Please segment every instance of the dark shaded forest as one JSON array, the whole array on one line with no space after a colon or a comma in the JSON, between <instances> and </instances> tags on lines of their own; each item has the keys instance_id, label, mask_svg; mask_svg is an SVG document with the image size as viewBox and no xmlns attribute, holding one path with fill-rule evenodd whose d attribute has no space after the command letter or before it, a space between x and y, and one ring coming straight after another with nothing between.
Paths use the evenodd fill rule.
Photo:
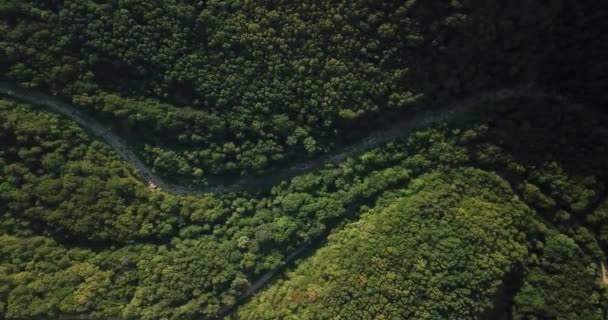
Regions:
<instances>
[{"instance_id":1,"label":"dark shaded forest","mask_svg":"<svg viewBox=\"0 0 608 320\"><path fill-rule=\"evenodd\" d=\"M47 89L103 118L132 140L145 160L158 171L172 178L198 179L209 174L256 174L297 159L315 156L356 140L361 134L448 98L520 82L536 82L581 96L594 103L606 100L606 3L595 1L460 1L440 2L340 1L336 2L234 1L14 1L0 1L0 70L8 77L28 86Z\"/></svg>"}]
</instances>

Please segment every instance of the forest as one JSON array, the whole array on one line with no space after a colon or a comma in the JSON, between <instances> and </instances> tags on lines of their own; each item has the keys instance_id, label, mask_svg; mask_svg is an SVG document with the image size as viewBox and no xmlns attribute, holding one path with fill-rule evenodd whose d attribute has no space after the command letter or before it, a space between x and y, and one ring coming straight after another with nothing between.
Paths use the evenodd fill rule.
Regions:
<instances>
[{"instance_id":1,"label":"forest","mask_svg":"<svg viewBox=\"0 0 608 320\"><path fill-rule=\"evenodd\" d=\"M151 190L137 180L131 168L76 126L58 116L7 100L0 107L3 149L1 189L2 237L0 309L7 318L21 319L74 314L131 319L188 319L214 315L236 301L264 272L282 266L286 257L303 244L321 245L318 240L327 237L327 243L291 271L230 316L247 319L330 318L340 315L356 318L472 318L480 314L512 313L521 319L568 315L573 319L592 319L605 312L607 293L598 282L597 263L604 261L608 220L606 182L608 178L608 132L598 129L607 119L585 109L564 107L560 101L512 100L494 108L505 111L492 117L481 114L461 123L433 127L313 173L303 175L260 194L230 194L219 196L176 196ZM545 153L530 152L541 145Z\"/></svg>"},{"instance_id":2,"label":"forest","mask_svg":"<svg viewBox=\"0 0 608 320\"><path fill-rule=\"evenodd\" d=\"M82 0L26 1L0 0L0 72L26 86L50 90L105 120L131 139L146 162L167 177L191 179L210 174L257 174L298 159L317 156L356 140L359 136L427 104L519 81L540 81L582 93L595 101L606 101L606 42L605 2L599 1L433 1L334 1L322 4L316 1L126 1L86 1ZM562 78L569 81L551 83Z\"/></svg>"},{"instance_id":3,"label":"forest","mask_svg":"<svg viewBox=\"0 0 608 320\"><path fill-rule=\"evenodd\" d=\"M77 0L27 1L0 0L0 78L32 92L47 92L99 122L126 141L147 167L179 186L210 185L216 179L246 177L263 180L285 168L363 143L363 138L428 109L449 112L438 107L491 90L522 86L540 94L483 101L447 122L435 123L342 159L303 172L270 187L237 192L177 194L150 184L136 167L84 125L49 110L43 103L27 103L9 94L0 95L0 319L516 319L605 319L608 315L608 282L601 268L608 265L608 118L605 105L608 101L608 4L601 1L367 1L207 1Z\"/></svg>"}]
</instances>

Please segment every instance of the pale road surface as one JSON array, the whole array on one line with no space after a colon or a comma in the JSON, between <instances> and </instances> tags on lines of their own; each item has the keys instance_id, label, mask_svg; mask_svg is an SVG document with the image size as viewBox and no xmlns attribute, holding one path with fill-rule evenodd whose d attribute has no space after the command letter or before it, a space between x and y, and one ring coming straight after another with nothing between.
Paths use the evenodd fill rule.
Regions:
<instances>
[{"instance_id":1,"label":"pale road surface","mask_svg":"<svg viewBox=\"0 0 608 320\"><path fill-rule=\"evenodd\" d=\"M493 102L509 98L528 97L545 97L545 94L536 90L530 84L477 94L469 98L450 103L437 108L431 108L413 113L410 118L398 122L385 129L379 130L371 133L356 143L330 154L312 160L302 161L269 174L258 176L245 176L229 182L213 181L218 179L211 178L209 186L201 187L175 183L168 181L155 172L140 159L126 141L100 122L83 112L80 107L71 105L58 98L35 89L25 88L8 81L0 80L0 95L38 106L63 115L71 119L108 144L125 161L131 164L137 171L142 181L147 185L151 183L159 187L161 191L173 194L192 195L211 193L222 193L264 189L296 176L313 170L326 164L339 162L348 157L373 148L427 126L450 121L485 102Z\"/></svg>"}]
</instances>

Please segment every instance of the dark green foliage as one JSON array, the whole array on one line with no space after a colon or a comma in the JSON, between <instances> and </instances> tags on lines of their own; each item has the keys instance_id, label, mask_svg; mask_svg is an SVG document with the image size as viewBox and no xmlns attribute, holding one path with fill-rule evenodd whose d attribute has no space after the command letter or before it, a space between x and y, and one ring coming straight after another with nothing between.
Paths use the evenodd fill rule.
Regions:
<instances>
[{"instance_id":1,"label":"dark green foliage","mask_svg":"<svg viewBox=\"0 0 608 320\"><path fill-rule=\"evenodd\" d=\"M501 86L512 81L534 81L542 71L569 64L558 59L574 61L572 67L585 66L580 78L587 79L589 64L574 54L583 42L592 48L603 46L601 41L577 41L579 34L587 34L587 25L601 20L602 15L594 12L592 4L575 4L570 0L545 2L537 1L344 1L321 2L315 1L145 1L5 1L0 1L0 69L7 76L29 86L46 88L102 116L138 144L147 162L166 175L199 179L202 174L225 173L258 173L291 160L325 152L393 119L395 115L407 115L414 106L428 106L449 97ZM570 28L569 14L576 14L576 26ZM567 38L562 35L571 29L577 30ZM556 70L560 75L568 70Z\"/></svg>"},{"instance_id":2,"label":"dark green foliage","mask_svg":"<svg viewBox=\"0 0 608 320\"><path fill-rule=\"evenodd\" d=\"M608 199L607 199L597 207L591 214L587 216L586 222L593 226L599 236L598 240L604 248L608 245Z\"/></svg>"},{"instance_id":3,"label":"dark green foliage","mask_svg":"<svg viewBox=\"0 0 608 320\"><path fill-rule=\"evenodd\" d=\"M514 299L514 319L603 319L603 311L600 302L600 292L597 285L598 279L596 271L597 264L584 254L575 241L565 235L551 231L548 235L540 254L532 257L521 288Z\"/></svg>"},{"instance_id":4,"label":"dark green foliage","mask_svg":"<svg viewBox=\"0 0 608 320\"><path fill-rule=\"evenodd\" d=\"M542 72L539 76L543 81L560 88L561 92L567 92L579 98L602 107L608 102L608 82L605 76L608 72L608 64L604 53L608 51L608 34L604 31L608 29L608 2L587 0L577 1L571 0L551 1L556 15L552 27L553 33L548 40L538 44L551 53L540 62ZM534 21L538 21L538 17L533 17Z\"/></svg>"}]
</instances>

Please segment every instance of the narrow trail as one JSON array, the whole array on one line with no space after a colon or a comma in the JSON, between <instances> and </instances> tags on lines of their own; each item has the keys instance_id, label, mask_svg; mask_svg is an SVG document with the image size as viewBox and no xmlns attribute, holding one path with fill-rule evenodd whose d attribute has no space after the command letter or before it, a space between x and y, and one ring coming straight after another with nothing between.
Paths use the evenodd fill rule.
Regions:
<instances>
[{"instance_id":1,"label":"narrow trail","mask_svg":"<svg viewBox=\"0 0 608 320\"><path fill-rule=\"evenodd\" d=\"M151 183L159 187L161 191L173 194L190 195L246 191L268 188L281 182L331 163L337 163L348 157L373 148L427 126L450 121L485 102L496 102L508 98L531 97L544 97L548 95L530 85L523 85L482 93L435 108L431 108L413 113L410 118L398 122L387 128L373 132L357 142L336 152L313 159L296 163L286 168L277 170L269 174L258 176L244 176L238 179L211 178L209 185L202 187L175 183L168 181L154 171L141 160L127 141L116 134L108 127L85 113L78 107L67 103L56 97L38 90L21 87L10 81L0 80L0 95L41 107L60 114L74 121L87 130L107 143L125 161L131 164L138 172L139 177L146 185Z\"/></svg>"}]
</instances>

